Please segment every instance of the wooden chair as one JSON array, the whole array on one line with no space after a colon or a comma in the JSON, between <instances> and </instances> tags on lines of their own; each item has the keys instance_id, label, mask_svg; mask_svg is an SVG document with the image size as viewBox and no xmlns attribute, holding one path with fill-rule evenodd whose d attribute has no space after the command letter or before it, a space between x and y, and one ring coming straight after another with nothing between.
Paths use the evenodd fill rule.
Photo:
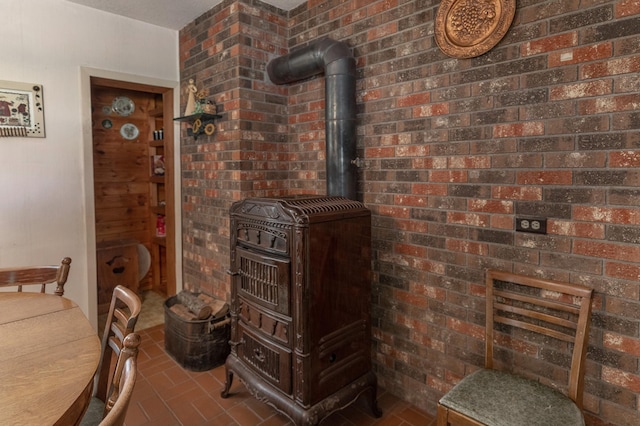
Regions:
<instances>
[{"instance_id":1,"label":"wooden chair","mask_svg":"<svg viewBox=\"0 0 640 426\"><path fill-rule=\"evenodd\" d=\"M4 268L0 269L0 287L17 287L17 292L22 292L23 286L36 285L40 285L40 293L46 293L46 284L56 284L55 294L61 296L64 294L64 285L67 280L70 268L71 260L69 257L62 258L61 265L41 266L29 266L13 268Z\"/></svg>"},{"instance_id":2,"label":"wooden chair","mask_svg":"<svg viewBox=\"0 0 640 426\"><path fill-rule=\"evenodd\" d=\"M123 425L136 380L137 372L137 360L138 350L141 340L140 336L136 333L131 333L125 337L123 344L124 347L120 353L115 369L113 382L110 387L111 390L105 406L105 418L98 424L101 426L119 426Z\"/></svg>"},{"instance_id":3,"label":"wooden chair","mask_svg":"<svg viewBox=\"0 0 640 426\"><path fill-rule=\"evenodd\" d=\"M592 290L586 287L503 272L488 270L486 278L486 322L485 367L465 377L439 401L437 411L437 425L458 424L462 425L519 426L584 425L582 402L585 362L591 312ZM560 387L553 382L561 377L567 378L568 387Z\"/></svg>"},{"instance_id":4,"label":"wooden chair","mask_svg":"<svg viewBox=\"0 0 640 426\"><path fill-rule=\"evenodd\" d=\"M95 425L96 416L102 419L102 413L106 414L105 409L109 387L115 380L116 370L111 369L113 356L120 357L125 338L133 332L141 309L141 300L133 291L121 285L117 285L114 289L102 339L102 353L95 378L96 382L93 395L89 407L82 420L81 425Z\"/></svg>"},{"instance_id":5,"label":"wooden chair","mask_svg":"<svg viewBox=\"0 0 640 426\"><path fill-rule=\"evenodd\" d=\"M124 338L123 347L118 357L113 376L113 380L110 386L109 396L105 404L99 407L99 409L95 406L88 410L83 419L81 425L118 426L123 425L136 380L137 372L137 360L138 350L141 340L140 335L136 333L130 333Z\"/></svg>"}]
</instances>

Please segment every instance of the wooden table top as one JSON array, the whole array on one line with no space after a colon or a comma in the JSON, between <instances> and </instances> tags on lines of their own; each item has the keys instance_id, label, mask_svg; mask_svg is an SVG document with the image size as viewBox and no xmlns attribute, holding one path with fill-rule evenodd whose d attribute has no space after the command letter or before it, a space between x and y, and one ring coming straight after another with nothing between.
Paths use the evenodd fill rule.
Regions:
<instances>
[{"instance_id":1,"label":"wooden table top","mask_svg":"<svg viewBox=\"0 0 640 426\"><path fill-rule=\"evenodd\" d=\"M93 380L100 358L100 340L82 311L73 301L56 295L36 293L10 293L0 292L0 425L72 425L77 422L88 404L91 395Z\"/></svg>"}]
</instances>

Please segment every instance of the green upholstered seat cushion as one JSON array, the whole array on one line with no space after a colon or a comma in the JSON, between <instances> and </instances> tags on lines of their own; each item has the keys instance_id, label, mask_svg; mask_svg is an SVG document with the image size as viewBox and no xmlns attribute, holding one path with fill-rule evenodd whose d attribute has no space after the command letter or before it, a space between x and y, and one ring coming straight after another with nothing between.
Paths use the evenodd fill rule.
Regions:
<instances>
[{"instance_id":1,"label":"green upholstered seat cushion","mask_svg":"<svg viewBox=\"0 0 640 426\"><path fill-rule=\"evenodd\" d=\"M104 402L99 399L95 397L92 397L89 405L87 410L80 423L80 426L97 426L103 419L103 414L105 406Z\"/></svg>"},{"instance_id":2,"label":"green upholstered seat cushion","mask_svg":"<svg viewBox=\"0 0 640 426\"><path fill-rule=\"evenodd\" d=\"M584 418L581 411L572 400L560 392L534 381L500 371L483 369L475 372L462 380L448 393L439 401L442 405L461 413L490 426L559 426L584 425Z\"/></svg>"}]
</instances>

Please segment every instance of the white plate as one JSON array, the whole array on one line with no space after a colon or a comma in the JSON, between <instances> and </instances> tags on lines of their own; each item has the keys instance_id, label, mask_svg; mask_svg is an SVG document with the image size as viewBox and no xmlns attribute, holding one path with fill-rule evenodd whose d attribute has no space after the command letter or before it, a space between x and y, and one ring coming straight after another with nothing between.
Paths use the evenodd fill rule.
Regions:
<instances>
[{"instance_id":1,"label":"white plate","mask_svg":"<svg viewBox=\"0 0 640 426\"><path fill-rule=\"evenodd\" d=\"M120 132L123 138L128 140L132 140L136 139L139 135L139 129L134 124L130 123L126 123L121 127Z\"/></svg>"},{"instance_id":2,"label":"white plate","mask_svg":"<svg viewBox=\"0 0 640 426\"><path fill-rule=\"evenodd\" d=\"M112 108L114 112L115 112L121 116L128 116L132 114L135 109L135 104L130 98L123 96L117 97L112 101Z\"/></svg>"}]
</instances>

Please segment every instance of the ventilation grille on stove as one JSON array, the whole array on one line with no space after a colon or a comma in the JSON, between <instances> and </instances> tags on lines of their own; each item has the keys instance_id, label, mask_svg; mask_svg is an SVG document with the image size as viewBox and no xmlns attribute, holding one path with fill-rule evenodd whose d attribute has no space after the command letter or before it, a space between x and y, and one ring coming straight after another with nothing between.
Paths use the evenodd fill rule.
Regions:
<instances>
[{"instance_id":1,"label":"ventilation grille on stove","mask_svg":"<svg viewBox=\"0 0 640 426\"><path fill-rule=\"evenodd\" d=\"M339 211L343 211L353 209L363 209L363 204L362 203L342 197L336 197L314 197L294 199L285 199L283 204L299 209L307 215Z\"/></svg>"},{"instance_id":2,"label":"ventilation grille on stove","mask_svg":"<svg viewBox=\"0 0 640 426\"><path fill-rule=\"evenodd\" d=\"M278 268L274 265L257 262L251 259L241 257L239 274L241 275L240 286L243 291L261 300L274 305L278 305Z\"/></svg>"}]
</instances>

